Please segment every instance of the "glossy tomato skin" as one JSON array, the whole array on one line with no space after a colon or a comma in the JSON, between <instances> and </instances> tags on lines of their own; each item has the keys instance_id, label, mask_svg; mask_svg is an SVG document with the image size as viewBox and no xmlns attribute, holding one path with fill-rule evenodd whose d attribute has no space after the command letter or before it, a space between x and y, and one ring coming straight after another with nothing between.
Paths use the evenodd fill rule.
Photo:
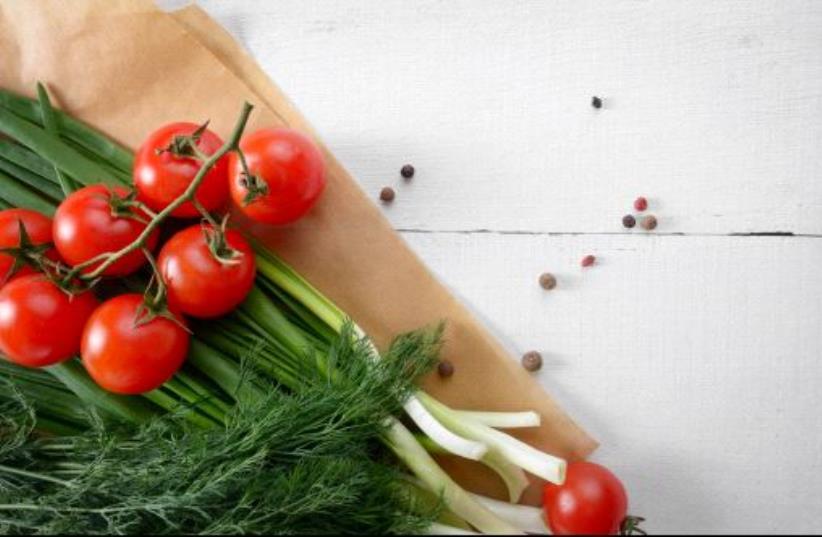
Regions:
<instances>
[{"instance_id":1,"label":"glossy tomato skin","mask_svg":"<svg viewBox=\"0 0 822 537\"><path fill-rule=\"evenodd\" d=\"M22 221L31 242L34 246L47 244L52 242L52 220L47 216L32 210L17 208L0 210L0 248L15 248L20 246L20 238L19 226ZM17 278L37 272L32 267L25 265L19 268L14 275L9 274L14 264L14 258L10 255L0 253L0 286L12 277ZM52 248L45 253L46 257L57 261L58 257L56 250Z\"/></svg>"},{"instance_id":2,"label":"glossy tomato skin","mask_svg":"<svg viewBox=\"0 0 822 537\"><path fill-rule=\"evenodd\" d=\"M110 205L111 192L123 198L128 192L124 187L111 187L104 185L92 185L76 191L70 195L61 203L56 212L53 224L53 236L56 249L62 258L72 266L82 263L102 253L116 251L132 243L145 230L146 224L134 218L113 215ZM146 263L146 258L140 250L136 250L119 260L105 271L105 276L123 276L134 272ZM159 233L155 230L151 235L147 243L147 248L152 251L156 246ZM147 215L140 214L144 221ZM91 272L96 265L86 271Z\"/></svg>"},{"instance_id":3,"label":"glossy tomato skin","mask_svg":"<svg viewBox=\"0 0 822 537\"><path fill-rule=\"evenodd\" d=\"M227 230L226 239L229 246L241 254L238 263L229 265L218 262L209 249L202 225L194 225L175 234L163 247L158 258L158 266L167 288L169 304L190 316L201 318L212 318L224 315L236 308L246 297L253 286L256 272L256 266L254 253L248 242L235 230Z\"/></svg>"},{"instance_id":4,"label":"glossy tomato skin","mask_svg":"<svg viewBox=\"0 0 822 537\"><path fill-rule=\"evenodd\" d=\"M560 486L546 483L543 493L543 504L550 529L557 535L615 535L619 533L621 523L627 517L628 499L623 485L615 475L603 466L589 462L583 461L569 463L565 483Z\"/></svg>"},{"instance_id":5,"label":"glossy tomato skin","mask_svg":"<svg viewBox=\"0 0 822 537\"><path fill-rule=\"evenodd\" d=\"M268 191L247 205L244 201L249 190L244 184L243 170L239 157L232 152L230 167L230 187L233 201L247 216L256 221L279 225L291 223L306 214L317 201L325 188L326 180L326 171L322 153L314 142L304 135L294 130L280 129L263 129L243 138L240 145L246 159L250 173L266 183Z\"/></svg>"},{"instance_id":6,"label":"glossy tomato skin","mask_svg":"<svg viewBox=\"0 0 822 537\"><path fill-rule=\"evenodd\" d=\"M148 207L157 212L161 211L182 194L203 165L193 157L176 156L167 151L157 152L168 147L176 136L190 135L200 127L193 123L179 122L166 125L151 134L144 142L136 154L133 173L134 181L138 196ZM226 156L217 161L213 168L208 172L199 187L195 196L202 206L209 211L217 211L226 205L229 197L228 178L228 157ZM206 129L202 134L197 146L200 151L209 156L216 152L224 143L214 132ZM180 218L192 218L200 215L193 203L187 202L172 212L172 216Z\"/></svg>"},{"instance_id":7,"label":"glossy tomato skin","mask_svg":"<svg viewBox=\"0 0 822 537\"><path fill-rule=\"evenodd\" d=\"M42 367L59 363L79 353L81 340L85 324L99 303L91 292L86 292L70 296L40 273L16 278L0 289L0 349L12 362L29 367Z\"/></svg>"},{"instance_id":8,"label":"glossy tomato skin","mask_svg":"<svg viewBox=\"0 0 822 537\"><path fill-rule=\"evenodd\" d=\"M182 365L188 353L190 335L184 328L170 319L159 316L143 324L136 323L144 298L140 294L125 294L110 299L98 307L89 319L82 337L81 357L87 371L97 384L110 392L127 395L141 394L157 388L169 380Z\"/></svg>"}]
</instances>

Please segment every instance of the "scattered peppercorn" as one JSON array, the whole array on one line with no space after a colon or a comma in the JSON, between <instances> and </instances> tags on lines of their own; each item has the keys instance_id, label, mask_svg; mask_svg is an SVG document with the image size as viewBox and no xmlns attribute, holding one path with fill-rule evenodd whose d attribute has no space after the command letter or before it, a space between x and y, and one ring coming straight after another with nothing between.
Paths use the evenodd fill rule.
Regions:
<instances>
[{"instance_id":1,"label":"scattered peppercorn","mask_svg":"<svg viewBox=\"0 0 822 537\"><path fill-rule=\"evenodd\" d=\"M392 202L395 198L395 191L390 187L384 187L381 191L379 196L381 201L388 203Z\"/></svg>"},{"instance_id":2,"label":"scattered peppercorn","mask_svg":"<svg viewBox=\"0 0 822 537\"><path fill-rule=\"evenodd\" d=\"M633 215L627 214L629 215L625 215L622 219L622 226L628 229L634 228L636 224L636 220Z\"/></svg>"},{"instance_id":3,"label":"scattered peppercorn","mask_svg":"<svg viewBox=\"0 0 822 537\"><path fill-rule=\"evenodd\" d=\"M409 179L413 177L415 172L415 168L411 165L407 164L403 166L402 167L400 171L402 177L406 179Z\"/></svg>"},{"instance_id":4,"label":"scattered peppercorn","mask_svg":"<svg viewBox=\"0 0 822 537\"><path fill-rule=\"evenodd\" d=\"M584 267L589 267L595 264L596 258L594 255L586 255L581 261L581 266Z\"/></svg>"},{"instance_id":5,"label":"scattered peppercorn","mask_svg":"<svg viewBox=\"0 0 822 537\"><path fill-rule=\"evenodd\" d=\"M593 96L591 102L592 107L596 109L601 109L603 105L603 101L600 97L596 96Z\"/></svg>"},{"instance_id":6,"label":"scattered peppercorn","mask_svg":"<svg viewBox=\"0 0 822 537\"><path fill-rule=\"evenodd\" d=\"M527 371L532 372L538 371L542 367L543 363L543 359L540 353L536 351L530 351L525 353L522 357L521 361L522 365Z\"/></svg>"},{"instance_id":7,"label":"scattered peppercorn","mask_svg":"<svg viewBox=\"0 0 822 537\"><path fill-rule=\"evenodd\" d=\"M455 368L451 361L445 360L441 360L438 365L437 370L440 377L445 378L451 377L454 373Z\"/></svg>"},{"instance_id":8,"label":"scattered peppercorn","mask_svg":"<svg viewBox=\"0 0 822 537\"><path fill-rule=\"evenodd\" d=\"M539 283L542 288L546 290L551 290L555 288L557 284L556 278L552 274L548 273L542 273L539 278Z\"/></svg>"},{"instance_id":9,"label":"scattered peppercorn","mask_svg":"<svg viewBox=\"0 0 822 537\"><path fill-rule=\"evenodd\" d=\"M656 217L652 215L649 215L642 218L640 222L640 226L645 230L649 231L655 229L658 223Z\"/></svg>"},{"instance_id":10,"label":"scattered peppercorn","mask_svg":"<svg viewBox=\"0 0 822 537\"><path fill-rule=\"evenodd\" d=\"M638 197L634 202L634 206L635 210L641 212L646 210L648 206L648 202L646 198L644 197Z\"/></svg>"}]
</instances>

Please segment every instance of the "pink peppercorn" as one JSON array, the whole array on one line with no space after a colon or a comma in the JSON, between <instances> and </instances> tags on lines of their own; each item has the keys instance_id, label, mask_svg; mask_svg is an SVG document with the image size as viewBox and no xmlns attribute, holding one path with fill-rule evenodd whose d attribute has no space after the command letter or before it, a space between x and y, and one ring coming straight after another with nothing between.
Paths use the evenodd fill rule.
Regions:
<instances>
[{"instance_id":1,"label":"pink peppercorn","mask_svg":"<svg viewBox=\"0 0 822 537\"><path fill-rule=\"evenodd\" d=\"M581 266L584 267L589 267L595 264L596 258L594 255L586 255L581 261Z\"/></svg>"},{"instance_id":2,"label":"pink peppercorn","mask_svg":"<svg viewBox=\"0 0 822 537\"><path fill-rule=\"evenodd\" d=\"M644 211L646 210L648 206L648 202L646 198L644 197L638 197L634 202L634 206L635 210L640 211Z\"/></svg>"}]
</instances>

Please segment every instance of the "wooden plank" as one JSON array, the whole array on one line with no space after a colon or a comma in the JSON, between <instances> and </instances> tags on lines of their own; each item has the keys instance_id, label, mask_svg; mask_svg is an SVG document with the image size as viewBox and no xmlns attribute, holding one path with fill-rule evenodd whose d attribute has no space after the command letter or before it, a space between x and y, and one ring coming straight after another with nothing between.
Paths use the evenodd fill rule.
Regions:
<instances>
[{"instance_id":1,"label":"wooden plank","mask_svg":"<svg viewBox=\"0 0 822 537\"><path fill-rule=\"evenodd\" d=\"M599 2L523 0L508 3L468 1L305 2L292 0L264 3L245 0L236 2L203 1L205 7L227 25L313 121L331 147L375 199L382 185L398 186L398 202L388 211L395 227L422 229L487 229L590 232L621 231L620 220L637 194L649 196L663 231L711 233L775 231L822 234L822 61L822 3L804 0L655 2L619 1ZM406 162L413 162L420 172L412 184L403 186L397 170ZM596 112L589 104L593 94L605 97L605 108Z\"/></svg>"},{"instance_id":2,"label":"wooden plank","mask_svg":"<svg viewBox=\"0 0 822 537\"><path fill-rule=\"evenodd\" d=\"M820 529L814 514L822 503L822 430L819 410L822 406L822 270L822 240L784 237L728 237L516 236L493 234L412 234L404 235L441 278L503 336L514 356L533 348L542 352L546 363L538 378L571 415L602 442L595 458L616 470L630 488L633 512L649 517L648 529L653 532L811 532ZM537 275L546 270L555 274L559 283L555 291L545 292L537 284ZM590 252L599 257L596 266L582 270L578 260Z\"/></svg>"}]
</instances>

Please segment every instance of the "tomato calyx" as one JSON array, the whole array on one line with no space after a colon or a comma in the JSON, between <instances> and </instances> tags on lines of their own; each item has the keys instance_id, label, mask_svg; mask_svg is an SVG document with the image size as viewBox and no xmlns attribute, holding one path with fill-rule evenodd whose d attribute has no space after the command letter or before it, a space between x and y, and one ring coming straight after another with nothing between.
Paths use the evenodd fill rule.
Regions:
<instances>
[{"instance_id":1,"label":"tomato calyx","mask_svg":"<svg viewBox=\"0 0 822 537\"><path fill-rule=\"evenodd\" d=\"M639 525L646 521L644 517L632 516L629 515L624 518L620 525L620 535L630 536L631 535L648 535Z\"/></svg>"},{"instance_id":2,"label":"tomato calyx","mask_svg":"<svg viewBox=\"0 0 822 537\"><path fill-rule=\"evenodd\" d=\"M189 334L191 332L182 320L169 309L167 299L167 291L153 255L144 247L143 252L152 268L152 276L147 286L143 297L143 301L137 310L134 321L135 328L149 323L158 317L166 319L176 324ZM153 286L157 288L152 291Z\"/></svg>"},{"instance_id":3,"label":"tomato calyx","mask_svg":"<svg viewBox=\"0 0 822 537\"><path fill-rule=\"evenodd\" d=\"M240 263L244 254L236 249L230 246L226 237L227 226L229 215L226 213L218 227L210 222L203 225L203 233L210 252L218 262L224 265L235 265Z\"/></svg>"},{"instance_id":4,"label":"tomato calyx","mask_svg":"<svg viewBox=\"0 0 822 537\"><path fill-rule=\"evenodd\" d=\"M46 272L47 260L45 254L53 246L52 243L34 244L22 220L18 220L19 238L19 244L15 247L0 248L0 253L10 256L13 260L12 264L6 274L0 276L0 285L4 284L10 279L19 271L26 266L33 268L40 271Z\"/></svg>"},{"instance_id":5,"label":"tomato calyx","mask_svg":"<svg viewBox=\"0 0 822 537\"><path fill-rule=\"evenodd\" d=\"M207 120L189 135L175 135L169 144L164 148L159 148L155 150L158 155L165 153L169 153L174 156L180 158L194 158L203 161L207 160L208 157L199 149L198 145L204 132L205 132L211 120Z\"/></svg>"},{"instance_id":6,"label":"tomato calyx","mask_svg":"<svg viewBox=\"0 0 822 537\"><path fill-rule=\"evenodd\" d=\"M137 192L134 190L130 190L125 195L121 195L113 190L109 190L109 196L108 201L112 217L117 218L129 218L137 221L147 226L150 220L146 217L154 218L156 215L146 206L137 200ZM139 213L143 212L146 216Z\"/></svg>"},{"instance_id":7,"label":"tomato calyx","mask_svg":"<svg viewBox=\"0 0 822 537\"><path fill-rule=\"evenodd\" d=\"M243 205L246 206L252 203L257 199L268 194L269 190L268 183L261 178L257 176L244 171L239 181L241 186L246 189L246 193L243 199Z\"/></svg>"}]
</instances>

